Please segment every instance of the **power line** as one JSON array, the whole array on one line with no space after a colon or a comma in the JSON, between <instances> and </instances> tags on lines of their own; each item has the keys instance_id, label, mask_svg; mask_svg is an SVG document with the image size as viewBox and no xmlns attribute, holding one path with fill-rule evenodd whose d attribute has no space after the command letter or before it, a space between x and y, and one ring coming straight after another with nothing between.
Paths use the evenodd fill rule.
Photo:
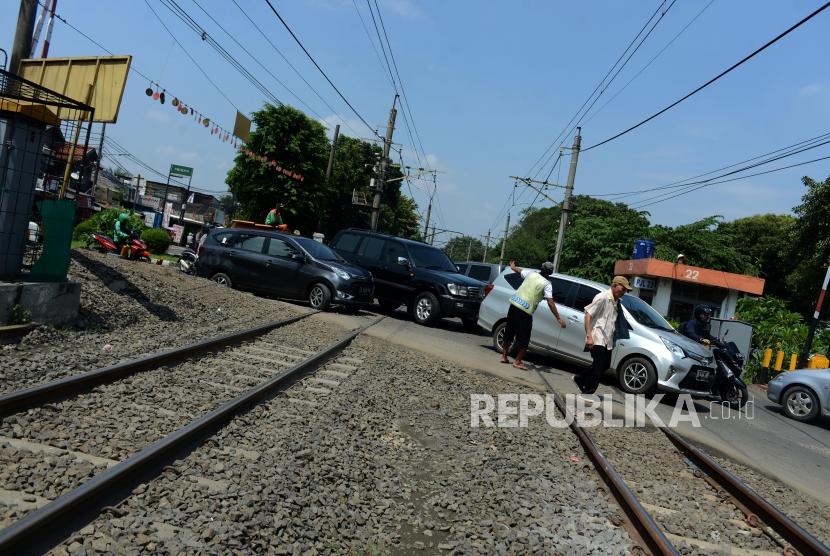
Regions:
<instances>
[{"instance_id":1,"label":"power line","mask_svg":"<svg viewBox=\"0 0 830 556\"><path fill-rule=\"evenodd\" d=\"M285 62L294 72L314 93L333 114L341 119L343 125L349 129L358 137L359 133L349 125L345 118L339 114L337 110L332 107L321 95L316 88L311 85L302 74L288 59L274 43L239 4L236 0L232 0L234 4L251 24L268 43L272 48Z\"/></svg>"},{"instance_id":2,"label":"power line","mask_svg":"<svg viewBox=\"0 0 830 556\"><path fill-rule=\"evenodd\" d=\"M377 135L376 131L368 123L357 111L351 103L346 98L335 85L325 72L311 55L302 43L294 33L279 13L274 7L270 0L265 0L272 11L306 55L320 72L344 102L348 105L351 110L361 121L365 126L371 130L373 134Z\"/></svg>"},{"instance_id":3,"label":"power line","mask_svg":"<svg viewBox=\"0 0 830 556\"><path fill-rule=\"evenodd\" d=\"M648 122L664 113L713 83L743 64L799 27L829 7L830 7L829 1L810 14L762 46L705 83L678 100L640 122L617 134L598 143L584 149L583 152L593 149L616 139L638 128Z\"/></svg>"},{"instance_id":4,"label":"power line","mask_svg":"<svg viewBox=\"0 0 830 556\"><path fill-rule=\"evenodd\" d=\"M821 161L830 159L830 156L826 156L811 160L756 173L737 177L719 181L714 181L697 186L690 189L659 200L639 205L635 207L631 207L632 209L641 208L652 205L678 197L692 192L702 188L717 184L740 180L760 175L772 173Z\"/></svg>"},{"instance_id":5,"label":"power line","mask_svg":"<svg viewBox=\"0 0 830 556\"><path fill-rule=\"evenodd\" d=\"M655 61L714 3L714 0L710 0L707 4L654 56L620 89L589 117L583 122L586 124L592 120L597 115L611 102L615 99Z\"/></svg>"},{"instance_id":6,"label":"power line","mask_svg":"<svg viewBox=\"0 0 830 556\"><path fill-rule=\"evenodd\" d=\"M529 176L534 169L547 155L569 128L596 93L603 85L610 75L643 33L652 21L660 12L666 0L662 0L657 8L631 41L615 62L603 77L590 94L553 141L545 150L539 158L525 174Z\"/></svg>"}]
</instances>

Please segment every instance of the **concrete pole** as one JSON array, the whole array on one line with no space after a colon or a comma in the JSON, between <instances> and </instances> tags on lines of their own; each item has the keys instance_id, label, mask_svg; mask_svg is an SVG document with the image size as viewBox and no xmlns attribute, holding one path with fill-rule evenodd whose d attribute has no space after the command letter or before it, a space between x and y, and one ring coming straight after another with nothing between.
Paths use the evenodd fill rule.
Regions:
<instances>
[{"instance_id":1,"label":"concrete pole","mask_svg":"<svg viewBox=\"0 0 830 556\"><path fill-rule=\"evenodd\" d=\"M10 59L9 72L13 74L18 74L21 60L30 57L31 53L32 39L35 22L37 7L38 5L36 0L20 0L17 24Z\"/></svg>"},{"instance_id":2,"label":"concrete pole","mask_svg":"<svg viewBox=\"0 0 830 556\"><path fill-rule=\"evenodd\" d=\"M437 175L433 174L434 185L432 194L430 195L427 212L426 213L424 233L424 237L426 238L428 233L430 220L431 216L431 210L433 198L434 197L437 185L436 184L436 176Z\"/></svg>"},{"instance_id":3,"label":"concrete pole","mask_svg":"<svg viewBox=\"0 0 830 556\"><path fill-rule=\"evenodd\" d=\"M105 138L106 122L102 123L101 134L98 149L98 160L95 165L93 173L92 182L92 188L91 193L94 201L97 184L100 166L103 160L103 150Z\"/></svg>"},{"instance_id":4,"label":"concrete pole","mask_svg":"<svg viewBox=\"0 0 830 556\"><path fill-rule=\"evenodd\" d=\"M499 263L500 271L502 267L504 259L506 243L508 237L510 220L510 213L508 210L507 218L504 235L502 243L500 256Z\"/></svg>"},{"instance_id":5,"label":"concrete pole","mask_svg":"<svg viewBox=\"0 0 830 556\"><path fill-rule=\"evenodd\" d=\"M335 128L330 151L330 154L327 166L325 181L326 185L328 186L333 166L336 149L337 141L339 137L340 128L340 124L337 124ZM317 227L316 231L322 233L322 219L323 211L319 209Z\"/></svg>"},{"instance_id":6,"label":"concrete pole","mask_svg":"<svg viewBox=\"0 0 830 556\"><path fill-rule=\"evenodd\" d=\"M389 154L391 146L396 116L396 110L395 105L398 98L397 93L393 100L393 105L390 111L384 143L383 154L381 160L378 185L374 195L371 218L371 231L377 231L381 198L385 183L385 176Z\"/></svg>"},{"instance_id":7,"label":"concrete pole","mask_svg":"<svg viewBox=\"0 0 830 556\"><path fill-rule=\"evenodd\" d=\"M576 171L581 141L581 128L577 126L577 131L574 140L572 151L568 177L561 214L553 264L554 272L558 272L564 238L565 229L567 225L568 216Z\"/></svg>"},{"instance_id":8,"label":"concrete pole","mask_svg":"<svg viewBox=\"0 0 830 556\"><path fill-rule=\"evenodd\" d=\"M488 252L490 237L490 231L488 228L486 239L484 252L482 260L483 263L486 262L487 250Z\"/></svg>"},{"instance_id":9,"label":"concrete pole","mask_svg":"<svg viewBox=\"0 0 830 556\"><path fill-rule=\"evenodd\" d=\"M470 261L471 253L471 249L473 238L471 237L469 242L468 243L468 247L466 261Z\"/></svg>"}]
</instances>

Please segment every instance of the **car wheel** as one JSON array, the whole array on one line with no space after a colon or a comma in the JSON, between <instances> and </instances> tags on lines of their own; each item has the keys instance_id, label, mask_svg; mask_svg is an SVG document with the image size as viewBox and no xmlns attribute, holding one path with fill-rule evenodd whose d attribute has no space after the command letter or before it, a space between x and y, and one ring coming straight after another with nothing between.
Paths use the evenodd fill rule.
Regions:
<instances>
[{"instance_id":1,"label":"car wheel","mask_svg":"<svg viewBox=\"0 0 830 556\"><path fill-rule=\"evenodd\" d=\"M503 351L504 336L506 328L506 321L501 321L494 329L492 337L493 339L493 346L496 351L501 354ZM516 349L511 349L508 355L515 356Z\"/></svg>"},{"instance_id":2,"label":"car wheel","mask_svg":"<svg viewBox=\"0 0 830 556\"><path fill-rule=\"evenodd\" d=\"M386 313L393 313L401 304L402 302L389 300L379 299L378 302L380 306L382 311Z\"/></svg>"},{"instance_id":3,"label":"car wheel","mask_svg":"<svg viewBox=\"0 0 830 556\"><path fill-rule=\"evenodd\" d=\"M815 419L819 413L820 407L818 399L812 390L803 386L794 386L785 391L782 397L783 412L789 417L795 420L805 422Z\"/></svg>"},{"instance_id":4,"label":"car wheel","mask_svg":"<svg viewBox=\"0 0 830 556\"><path fill-rule=\"evenodd\" d=\"M214 274L211 278L211 280L220 285L232 288L233 286L232 282L230 278L227 274L221 272Z\"/></svg>"},{"instance_id":5,"label":"car wheel","mask_svg":"<svg viewBox=\"0 0 830 556\"><path fill-rule=\"evenodd\" d=\"M637 394L645 394L651 392L657 381L657 376L653 365L649 360L642 357L633 357L626 360L620 368L618 372L618 378L621 389L626 393Z\"/></svg>"},{"instance_id":6,"label":"car wheel","mask_svg":"<svg viewBox=\"0 0 830 556\"><path fill-rule=\"evenodd\" d=\"M412 316L417 323L422 325L429 326L436 322L440 317L440 308L438 300L436 296L429 292L421 292L415 299L412 305Z\"/></svg>"},{"instance_id":7,"label":"car wheel","mask_svg":"<svg viewBox=\"0 0 830 556\"><path fill-rule=\"evenodd\" d=\"M331 290L324 284L318 283L313 285L309 292L308 300L312 308L317 310L324 311L329 307L331 299Z\"/></svg>"}]
</instances>

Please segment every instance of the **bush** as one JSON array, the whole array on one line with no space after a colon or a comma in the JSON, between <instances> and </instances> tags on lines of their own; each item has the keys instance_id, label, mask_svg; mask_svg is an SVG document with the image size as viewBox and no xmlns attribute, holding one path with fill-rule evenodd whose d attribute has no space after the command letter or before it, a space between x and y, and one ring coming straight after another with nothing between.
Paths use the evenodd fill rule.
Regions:
<instances>
[{"instance_id":1,"label":"bush","mask_svg":"<svg viewBox=\"0 0 830 556\"><path fill-rule=\"evenodd\" d=\"M171 238L167 231L160 228L146 228L141 235L141 239L146 242L151 253L158 254L165 254L171 242Z\"/></svg>"},{"instance_id":2,"label":"bush","mask_svg":"<svg viewBox=\"0 0 830 556\"><path fill-rule=\"evenodd\" d=\"M119 215L124 210L112 208L103 210L77 225L74 230L72 238L78 240L83 239L90 233L99 233L111 237L114 235L114 227ZM128 222L129 229L140 232L144 229L143 219L137 214L132 214Z\"/></svg>"}]
</instances>

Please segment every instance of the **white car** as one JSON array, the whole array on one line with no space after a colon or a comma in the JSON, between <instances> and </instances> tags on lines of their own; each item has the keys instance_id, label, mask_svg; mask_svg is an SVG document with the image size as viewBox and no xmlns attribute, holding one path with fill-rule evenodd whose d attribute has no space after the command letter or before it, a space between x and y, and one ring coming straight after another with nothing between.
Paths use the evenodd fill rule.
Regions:
<instances>
[{"instance_id":1,"label":"white car","mask_svg":"<svg viewBox=\"0 0 830 556\"><path fill-rule=\"evenodd\" d=\"M716 370L714 359L710 351L680 334L651 306L633 295L627 294L620 299L624 315L629 325L629 339L618 341L612 357L611 368L624 392L642 394L658 389L671 392L707 395ZM596 294L610 287L599 283L561 274L554 274L550 278L557 307L567 326L563 329L556 323L550 310L543 302L533 315L533 326L529 350L551 355L586 367L592 364L590 353L585 351L584 307L592 301ZM521 276L508 268L495 279L494 286L480 306L478 324L492 333L494 349L501 350L510 297L522 282Z\"/></svg>"}]
</instances>

